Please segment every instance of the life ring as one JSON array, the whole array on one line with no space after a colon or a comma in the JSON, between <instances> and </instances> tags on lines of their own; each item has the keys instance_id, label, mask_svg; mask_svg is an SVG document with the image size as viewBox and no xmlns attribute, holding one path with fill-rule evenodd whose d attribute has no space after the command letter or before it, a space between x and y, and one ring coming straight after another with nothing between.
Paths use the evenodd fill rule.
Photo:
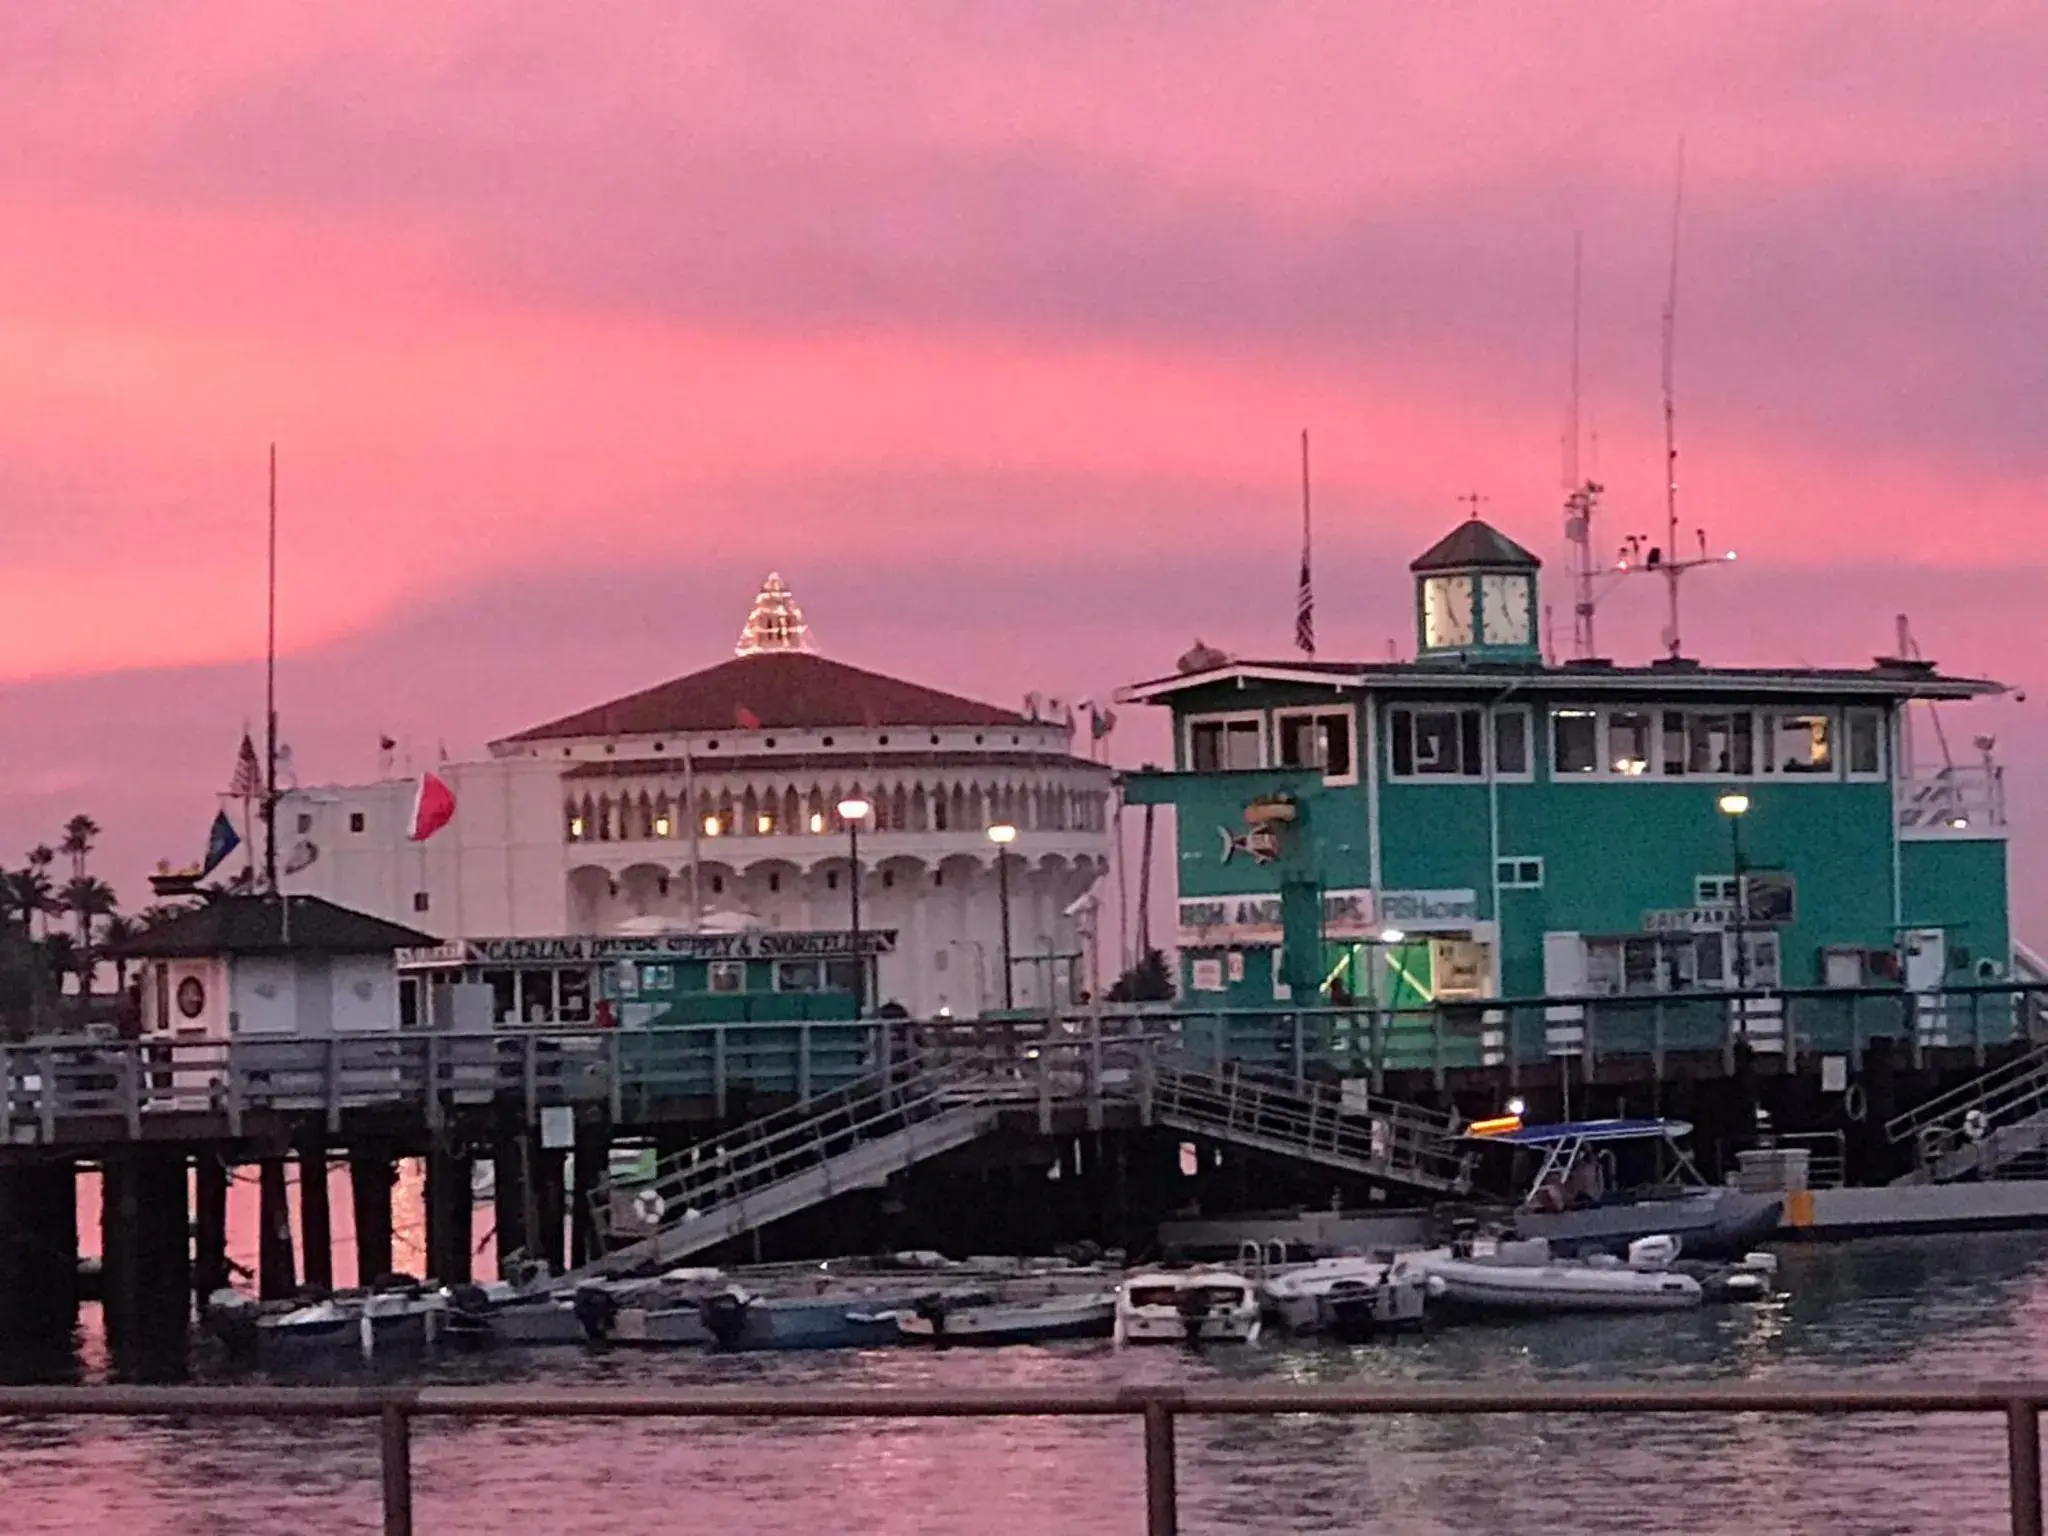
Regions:
<instances>
[{"instance_id":1,"label":"life ring","mask_svg":"<svg viewBox=\"0 0 2048 1536\"><path fill-rule=\"evenodd\" d=\"M1973 1108L1967 1112L1962 1121L1962 1129L1966 1138L1973 1142L1981 1141L1987 1132L1987 1122L1982 1110Z\"/></svg>"},{"instance_id":2,"label":"life ring","mask_svg":"<svg viewBox=\"0 0 2048 1536\"><path fill-rule=\"evenodd\" d=\"M633 1208L636 1218L650 1226L659 1222L665 1214L666 1203L659 1191L649 1188L640 1191L633 1197Z\"/></svg>"},{"instance_id":3,"label":"life ring","mask_svg":"<svg viewBox=\"0 0 2048 1536\"><path fill-rule=\"evenodd\" d=\"M1845 1090L1842 1107L1845 1116L1850 1122L1861 1123L1867 1117L1867 1096L1861 1083L1853 1083Z\"/></svg>"}]
</instances>

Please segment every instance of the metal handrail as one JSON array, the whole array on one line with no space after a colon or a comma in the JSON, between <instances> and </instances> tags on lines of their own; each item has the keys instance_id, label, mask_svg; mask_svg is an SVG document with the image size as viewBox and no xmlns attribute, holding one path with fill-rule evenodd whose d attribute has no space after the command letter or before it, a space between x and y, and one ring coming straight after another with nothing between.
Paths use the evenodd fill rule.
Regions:
<instances>
[{"instance_id":1,"label":"metal handrail","mask_svg":"<svg viewBox=\"0 0 2048 1536\"><path fill-rule=\"evenodd\" d=\"M602 1180L591 1193L592 1214L601 1234L610 1231L609 1208L616 1190L653 1191L665 1210L699 1209L766 1188L827 1161L837 1153L940 1112L977 1103L993 1086L987 1074L965 1065L928 1066L908 1064L889 1068L846 1088L745 1124L731 1136L671 1157L653 1180Z\"/></svg>"},{"instance_id":2,"label":"metal handrail","mask_svg":"<svg viewBox=\"0 0 2048 1536\"><path fill-rule=\"evenodd\" d=\"M2048 1403L2048 1381L1833 1385L1762 1384L1630 1385L1521 1381L1492 1385L1374 1382L1364 1386L1257 1386L1225 1385L928 1391L693 1388L632 1391L573 1389L537 1394L526 1388L0 1387L0 1415L46 1418L79 1416L378 1420L384 1536L414 1536L410 1426L417 1417L472 1419L828 1419L1044 1417L1132 1417L1143 1422L1147 1536L1178 1536L1176 1422L1180 1417L1315 1414L1358 1416L1566 1413L1610 1415L1776 1413L1836 1416L1937 1413L1998 1415L2006 1426L2010 1526L2014 1536L2044 1536L2039 1414Z\"/></svg>"},{"instance_id":3,"label":"metal handrail","mask_svg":"<svg viewBox=\"0 0 2048 1536\"><path fill-rule=\"evenodd\" d=\"M1297 1086L1283 1077L1227 1066L1219 1073L1184 1058L1164 1058L1154 1070L1151 1091L1154 1115L1181 1118L1191 1127L1229 1138L1233 1132L1291 1145L1310 1158L1320 1152L1383 1176L1442 1189L1458 1189L1467 1181L1467 1166L1451 1148L1452 1118L1393 1100L1375 1098L1363 1108L1345 1103L1341 1091L1316 1081Z\"/></svg>"},{"instance_id":4,"label":"metal handrail","mask_svg":"<svg viewBox=\"0 0 2048 1536\"><path fill-rule=\"evenodd\" d=\"M1927 1125L1952 1119L1958 1122L1970 1111L2013 1088L2022 1092L2036 1086L2048 1091L2048 1046L2043 1046L2003 1063L1885 1122L1886 1137L1895 1144L1914 1136Z\"/></svg>"}]
</instances>

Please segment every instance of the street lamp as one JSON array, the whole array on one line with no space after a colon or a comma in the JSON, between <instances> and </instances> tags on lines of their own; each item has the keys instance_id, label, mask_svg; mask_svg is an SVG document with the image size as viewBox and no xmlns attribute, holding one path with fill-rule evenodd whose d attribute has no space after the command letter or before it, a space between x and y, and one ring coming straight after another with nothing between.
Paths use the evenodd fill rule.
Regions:
<instances>
[{"instance_id":1,"label":"street lamp","mask_svg":"<svg viewBox=\"0 0 2048 1536\"><path fill-rule=\"evenodd\" d=\"M1008 847L1017 838L1017 827L1007 823L997 823L988 827L987 836L997 849L996 859L998 874L1002 945L1004 1007L1007 1012L1014 1009L1011 923L1007 874Z\"/></svg>"},{"instance_id":2,"label":"street lamp","mask_svg":"<svg viewBox=\"0 0 2048 1536\"><path fill-rule=\"evenodd\" d=\"M860 895L859 830L873 809L866 798L851 796L838 802L837 812L847 827L849 835L851 941L854 954L855 975L854 996L856 1019L865 1013L866 969L862 943Z\"/></svg>"},{"instance_id":3,"label":"street lamp","mask_svg":"<svg viewBox=\"0 0 2048 1536\"><path fill-rule=\"evenodd\" d=\"M1752 806L1750 796L1741 790L1727 790L1717 798L1717 808L1726 818L1730 827L1735 904L1735 982L1738 995L1747 990L1747 957L1745 936L1746 896L1744 889L1745 872L1741 830L1742 820ZM1737 1008L1739 1013L1747 1006L1738 998Z\"/></svg>"}]
</instances>

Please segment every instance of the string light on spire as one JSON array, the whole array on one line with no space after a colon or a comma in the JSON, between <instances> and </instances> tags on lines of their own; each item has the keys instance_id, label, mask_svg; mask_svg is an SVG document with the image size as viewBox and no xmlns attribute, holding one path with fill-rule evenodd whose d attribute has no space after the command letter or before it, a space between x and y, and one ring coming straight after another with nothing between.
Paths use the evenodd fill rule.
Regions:
<instances>
[{"instance_id":1,"label":"string light on spire","mask_svg":"<svg viewBox=\"0 0 2048 1536\"><path fill-rule=\"evenodd\" d=\"M757 595L735 649L735 654L740 657L776 653L814 653L816 649L801 610L791 593L778 574L771 572Z\"/></svg>"}]
</instances>

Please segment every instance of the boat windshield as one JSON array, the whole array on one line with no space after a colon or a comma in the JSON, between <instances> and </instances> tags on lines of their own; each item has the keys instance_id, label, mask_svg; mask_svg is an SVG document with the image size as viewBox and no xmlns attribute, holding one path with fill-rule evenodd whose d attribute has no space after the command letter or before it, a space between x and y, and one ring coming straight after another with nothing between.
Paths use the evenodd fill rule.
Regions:
<instances>
[{"instance_id":1,"label":"boat windshield","mask_svg":"<svg viewBox=\"0 0 2048 1536\"><path fill-rule=\"evenodd\" d=\"M1243 1287L1232 1285L1207 1284L1189 1287L1187 1293L1192 1300L1211 1306L1237 1307L1244 1304L1246 1297Z\"/></svg>"},{"instance_id":2,"label":"boat windshield","mask_svg":"<svg viewBox=\"0 0 2048 1536\"><path fill-rule=\"evenodd\" d=\"M1174 1307L1178 1302L1179 1288L1171 1284L1135 1285L1127 1291L1127 1302L1134 1307Z\"/></svg>"}]
</instances>

